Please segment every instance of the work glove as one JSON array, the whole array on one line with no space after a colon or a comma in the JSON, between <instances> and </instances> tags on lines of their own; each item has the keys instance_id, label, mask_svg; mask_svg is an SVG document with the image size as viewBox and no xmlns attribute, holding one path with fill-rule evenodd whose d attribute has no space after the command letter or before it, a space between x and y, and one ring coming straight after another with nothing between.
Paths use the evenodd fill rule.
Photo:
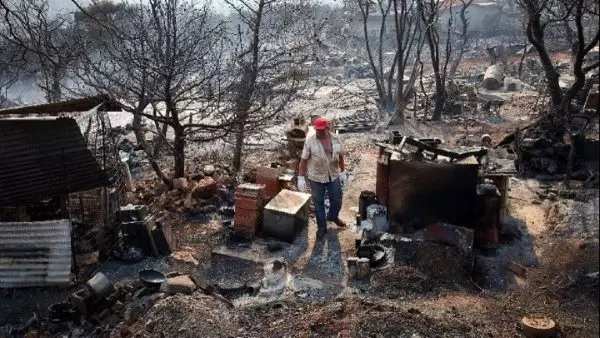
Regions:
<instances>
[{"instance_id":1,"label":"work glove","mask_svg":"<svg viewBox=\"0 0 600 338\"><path fill-rule=\"evenodd\" d=\"M348 182L348 174L345 172L341 172L339 176L340 182L342 186L346 186Z\"/></svg>"},{"instance_id":2,"label":"work glove","mask_svg":"<svg viewBox=\"0 0 600 338\"><path fill-rule=\"evenodd\" d=\"M306 180L304 176L298 176L297 179L297 187L299 191L306 191L307 186L306 184Z\"/></svg>"}]
</instances>

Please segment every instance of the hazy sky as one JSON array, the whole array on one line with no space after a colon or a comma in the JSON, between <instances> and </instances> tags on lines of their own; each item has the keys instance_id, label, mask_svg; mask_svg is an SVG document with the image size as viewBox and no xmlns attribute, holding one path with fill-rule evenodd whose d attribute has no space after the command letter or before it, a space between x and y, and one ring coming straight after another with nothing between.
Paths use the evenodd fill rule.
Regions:
<instances>
[{"instance_id":1,"label":"hazy sky","mask_svg":"<svg viewBox=\"0 0 600 338\"><path fill-rule=\"evenodd\" d=\"M48 0L50 4L51 11L58 11L62 9L72 10L76 8L76 7L71 0ZM226 6L223 0L213 0L213 2L215 9L225 11L227 7ZM339 3L341 4L342 0L321 0L321 2L326 3L330 3L334 4ZM84 6L92 2L90 0L76 0L80 5ZM133 2L138 0L129 0ZM117 2L120 0L112 0Z\"/></svg>"}]
</instances>

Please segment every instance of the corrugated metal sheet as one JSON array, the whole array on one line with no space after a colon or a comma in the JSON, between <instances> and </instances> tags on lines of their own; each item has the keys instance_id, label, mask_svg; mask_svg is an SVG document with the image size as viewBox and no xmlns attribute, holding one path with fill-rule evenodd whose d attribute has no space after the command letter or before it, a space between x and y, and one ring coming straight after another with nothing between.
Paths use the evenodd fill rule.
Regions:
<instances>
[{"instance_id":1,"label":"corrugated metal sheet","mask_svg":"<svg viewBox=\"0 0 600 338\"><path fill-rule=\"evenodd\" d=\"M78 125L73 118L59 118L52 120L34 120L28 119L0 120L0 205L15 205L54 196L97 188L106 184L106 176L86 145Z\"/></svg>"},{"instance_id":2,"label":"corrugated metal sheet","mask_svg":"<svg viewBox=\"0 0 600 338\"><path fill-rule=\"evenodd\" d=\"M0 223L0 288L7 288L58 285L64 285L69 283L70 279L72 257L71 244L71 224L69 220L57 220L53 221L31 222L20 222Z\"/></svg>"},{"instance_id":3,"label":"corrugated metal sheet","mask_svg":"<svg viewBox=\"0 0 600 338\"><path fill-rule=\"evenodd\" d=\"M100 95L91 97L69 100L53 103L8 108L4 109L0 109L0 116L21 114L28 115L58 115L63 113L76 112L83 112L88 111L102 103L102 110L107 111L121 111L121 105L106 95Z\"/></svg>"}]
</instances>

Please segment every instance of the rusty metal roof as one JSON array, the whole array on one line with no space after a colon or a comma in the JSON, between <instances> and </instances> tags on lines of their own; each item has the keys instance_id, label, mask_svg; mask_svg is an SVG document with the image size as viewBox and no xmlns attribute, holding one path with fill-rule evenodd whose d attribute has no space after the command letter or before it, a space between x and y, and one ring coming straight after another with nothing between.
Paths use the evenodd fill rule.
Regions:
<instances>
[{"instance_id":1,"label":"rusty metal roof","mask_svg":"<svg viewBox=\"0 0 600 338\"><path fill-rule=\"evenodd\" d=\"M0 116L13 115L58 115L62 113L79 112L85 112L90 110L99 105L102 105L100 110L107 111L121 111L121 105L106 95L99 95L97 96L67 100L59 102L8 108L0 109Z\"/></svg>"},{"instance_id":2,"label":"rusty metal roof","mask_svg":"<svg viewBox=\"0 0 600 338\"><path fill-rule=\"evenodd\" d=\"M58 285L67 285L70 281L72 255L71 246L71 225L70 220L62 220L35 222L18 222L0 223L0 288L24 287Z\"/></svg>"},{"instance_id":3,"label":"rusty metal roof","mask_svg":"<svg viewBox=\"0 0 600 338\"><path fill-rule=\"evenodd\" d=\"M86 145L78 125L73 118L59 118L52 120L38 120L26 119L0 120L0 205L15 205L54 196L96 188L106 185L106 175L89 150Z\"/></svg>"}]
</instances>

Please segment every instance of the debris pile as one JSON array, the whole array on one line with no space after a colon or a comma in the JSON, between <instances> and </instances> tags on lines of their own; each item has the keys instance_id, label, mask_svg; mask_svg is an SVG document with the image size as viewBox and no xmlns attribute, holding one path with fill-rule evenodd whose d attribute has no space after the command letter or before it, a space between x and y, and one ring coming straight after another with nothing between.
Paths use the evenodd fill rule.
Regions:
<instances>
[{"instance_id":1,"label":"debris pile","mask_svg":"<svg viewBox=\"0 0 600 338\"><path fill-rule=\"evenodd\" d=\"M232 304L228 297L223 296L218 288L197 282L193 277L176 272L166 274L153 270L141 270L138 279L125 279L114 284L108 280L104 274L98 272L79 289L62 302L53 304L48 307L48 325L40 325L41 321L37 316L32 317L24 327L10 328L9 336L21 334L26 336L39 334L43 336L47 334L54 336L70 333L69 337L117 337L148 336L156 326L156 321L144 321L145 325L140 325L140 319L158 303L164 303L158 313L164 312L164 305L170 303L169 298L178 299L176 295L192 295L196 298L212 298L219 303L231 308ZM160 317L155 310L153 318ZM218 304L211 304L212 309ZM195 292L200 289L200 293Z\"/></svg>"},{"instance_id":2,"label":"debris pile","mask_svg":"<svg viewBox=\"0 0 600 338\"><path fill-rule=\"evenodd\" d=\"M521 154L519 161L519 169L525 171L542 172L552 174L563 173L566 169L566 165L571 147L567 144L560 142L555 143L549 138L539 137L541 138L525 138L521 140L519 147Z\"/></svg>"},{"instance_id":3,"label":"debris pile","mask_svg":"<svg viewBox=\"0 0 600 338\"><path fill-rule=\"evenodd\" d=\"M570 136L564 134L559 122L554 121L550 114L528 126L508 135L498 144L496 148L504 147L515 153L518 157L515 164L519 172L525 174L529 173L538 174L558 175L567 173L569 159L572 155L572 171L574 179L585 181L592 175L589 171L586 162L594 162L598 160L598 140L586 139L584 133L574 133Z\"/></svg>"},{"instance_id":4,"label":"debris pile","mask_svg":"<svg viewBox=\"0 0 600 338\"><path fill-rule=\"evenodd\" d=\"M186 176L181 178L176 178L172 180L172 190L167 184L156 179L143 180L137 184L134 193L134 202L137 204L146 204L155 206L162 210L180 213L186 213L194 215L201 214L208 214L216 212L222 206L233 206L233 193L232 189L234 181L227 166L205 165L201 171Z\"/></svg>"}]
</instances>

